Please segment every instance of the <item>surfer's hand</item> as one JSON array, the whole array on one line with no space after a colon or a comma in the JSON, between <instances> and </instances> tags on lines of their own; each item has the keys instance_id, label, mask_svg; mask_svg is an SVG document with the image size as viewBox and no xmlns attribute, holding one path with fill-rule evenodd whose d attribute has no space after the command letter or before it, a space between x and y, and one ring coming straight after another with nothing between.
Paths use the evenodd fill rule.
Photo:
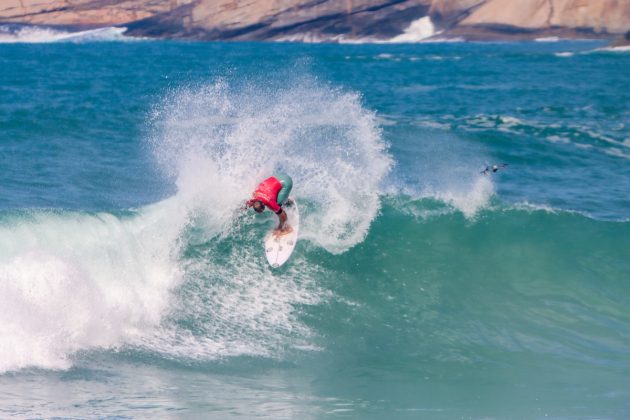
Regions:
<instances>
[{"instance_id":1,"label":"surfer's hand","mask_svg":"<svg viewBox=\"0 0 630 420\"><path fill-rule=\"evenodd\" d=\"M253 207L254 203L255 200L250 199L243 202L242 203L239 208L240 211L245 211L252 207Z\"/></svg>"}]
</instances>

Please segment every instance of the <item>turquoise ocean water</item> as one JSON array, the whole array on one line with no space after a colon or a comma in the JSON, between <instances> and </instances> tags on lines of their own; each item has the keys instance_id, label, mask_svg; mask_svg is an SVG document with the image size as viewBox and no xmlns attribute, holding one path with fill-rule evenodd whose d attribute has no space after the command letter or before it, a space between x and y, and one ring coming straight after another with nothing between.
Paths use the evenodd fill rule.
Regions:
<instances>
[{"instance_id":1,"label":"turquoise ocean water","mask_svg":"<svg viewBox=\"0 0 630 420\"><path fill-rule=\"evenodd\" d=\"M88 38L80 42L0 44L0 417L123 418L357 418L366 419L553 418L630 418L630 75L629 53L602 49L599 42L451 43L405 45L329 45L95 41ZM301 239L290 262L277 271L268 268L260 241L274 218L237 211L259 180L276 169L291 173L302 211ZM508 163L508 168L491 176L479 173L487 164Z\"/></svg>"}]
</instances>

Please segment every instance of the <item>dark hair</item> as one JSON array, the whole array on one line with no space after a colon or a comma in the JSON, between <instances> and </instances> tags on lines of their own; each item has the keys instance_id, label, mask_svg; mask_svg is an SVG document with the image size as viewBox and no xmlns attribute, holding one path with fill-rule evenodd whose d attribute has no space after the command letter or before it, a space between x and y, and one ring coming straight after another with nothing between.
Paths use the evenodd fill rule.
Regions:
<instances>
[{"instance_id":1,"label":"dark hair","mask_svg":"<svg viewBox=\"0 0 630 420\"><path fill-rule=\"evenodd\" d=\"M256 200L253 204L253 206L254 210L258 213L262 213L265 209L265 207L261 200Z\"/></svg>"}]
</instances>

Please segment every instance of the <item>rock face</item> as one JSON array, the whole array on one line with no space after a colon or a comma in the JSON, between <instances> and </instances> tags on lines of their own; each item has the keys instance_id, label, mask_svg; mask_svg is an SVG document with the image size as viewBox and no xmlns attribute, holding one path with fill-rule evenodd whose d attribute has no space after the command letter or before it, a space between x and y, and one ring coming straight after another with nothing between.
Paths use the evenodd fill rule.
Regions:
<instances>
[{"instance_id":1,"label":"rock face","mask_svg":"<svg viewBox=\"0 0 630 420\"><path fill-rule=\"evenodd\" d=\"M630 0L0 0L0 23L9 23L64 26L87 28L118 25L127 27L129 35L210 40L314 40L333 41L358 39L385 40L400 34L418 19L429 15L440 32L440 36L462 36L469 39L494 39L527 38L543 36L607 36L625 34L630 28Z\"/></svg>"},{"instance_id":2,"label":"rock face","mask_svg":"<svg viewBox=\"0 0 630 420\"><path fill-rule=\"evenodd\" d=\"M159 14L128 25L130 34L145 35L158 35L153 28L167 28L166 35L190 38L244 40L267 40L282 39L303 40L309 37L324 40L338 39L339 37L360 38L390 38L401 33L414 20L426 15L430 5L429 0L318 0L297 0L293 1L273 0L198 0L182 6L173 13Z\"/></svg>"},{"instance_id":3,"label":"rock face","mask_svg":"<svg viewBox=\"0 0 630 420\"><path fill-rule=\"evenodd\" d=\"M629 47L630 45L630 31L628 31L622 36L616 39L611 45L613 47Z\"/></svg>"},{"instance_id":4,"label":"rock face","mask_svg":"<svg viewBox=\"0 0 630 420\"><path fill-rule=\"evenodd\" d=\"M91 27L120 25L127 26L129 35L212 40L248 40L299 39L311 37L327 40L336 39L340 37L385 39L398 35L415 20L427 15L431 0L198 0L0 0L0 22L78 27Z\"/></svg>"},{"instance_id":5,"label":"rock face","mask_svg":"<svg viewBox=\"0 0 630 420\"><path fill-rule=\"evenodd\" d=\"M483 29L500 33L542 33L589 34L593 35L602 34L620 34L630 29L630 0L517 0L488 0L482 1L460 0L442 0L434 1L433 10L440 4L451 16L455 15L460 17L456 24L457 28L456 32L464 33Z\"/></svg>"},{"instance_id":6,"label":"rock face","mask_svg":"<svg viewBox=\"0 0 630 420\"><path fill-rule=\"evenodd\" d=\"M0 22L45 25L78 26L87 27L112 26L123 24L152 16L158 13L165 13L172 9L175 2L170 0L126 0L121 1L109 0L0 0Z\"/></svg>"},{"instance_id":7,"label":"rock face","mask_svg":"<svg viewBox=\"0 0 630 420\"><path fill-rule=\"evenodd\" d=\"M430 12L431 17L435 22L444 27L450 27L454 26L461 20L469 15L479 6L483 4L486 0L433 0L431 5Z\"/></svg>"}]
</instances>

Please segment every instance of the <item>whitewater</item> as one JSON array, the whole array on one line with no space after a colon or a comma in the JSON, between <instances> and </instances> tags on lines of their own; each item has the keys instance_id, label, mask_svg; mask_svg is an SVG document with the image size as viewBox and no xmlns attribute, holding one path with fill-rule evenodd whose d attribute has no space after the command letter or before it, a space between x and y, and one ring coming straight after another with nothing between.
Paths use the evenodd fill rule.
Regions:
<instances>
[{"instance_id":1,"label":"whitewater","mask_svg":"<svg viewBox=\"0 0 630 420\"><path fill-rule=\"evenodd\" d=\"M4 171L0 209L0 414L21 417L121 417L424 418L482 417L499 418L623 418L630 412L628 388L630 320L627 305L630 252L630 203L628 54L604 49L598 42L546 42L491 44L324 45L119 42L117 30L68 39L61 34L18 32L21 41L0 44L0 142ZM291 174L301 207L301 239L291 260L279 270L268 267L260 241L275 219L240 209L259 181L278 169ZM480 173L488 165L505 162L509 166L493 175Z\"/></svg>"}]
</instances>

